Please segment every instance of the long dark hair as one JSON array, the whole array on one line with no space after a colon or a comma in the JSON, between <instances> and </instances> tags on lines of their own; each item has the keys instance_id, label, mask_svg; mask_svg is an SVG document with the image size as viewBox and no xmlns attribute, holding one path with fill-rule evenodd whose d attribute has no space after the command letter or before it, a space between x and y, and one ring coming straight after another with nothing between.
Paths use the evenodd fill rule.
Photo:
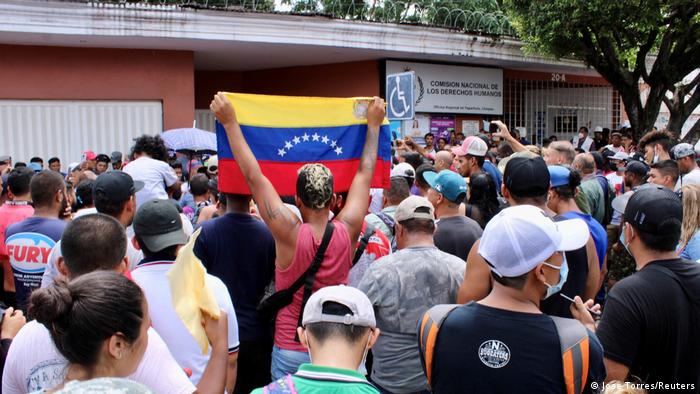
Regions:
<instances>
[{"instance_id":1,"label":"long dark hair","mask_svg":"<svg viewBox=\"0 0 700 394\"><path fill-rule=\"evenodd\" d=\"M483 172L471 176L469 186L469 198L468 203L473 206L477 207L481 215L483 223L479 223L483 229L489 221L499 212L499 204L497 196L496 185L490 174Z\"/></svg>"}]
</instances>

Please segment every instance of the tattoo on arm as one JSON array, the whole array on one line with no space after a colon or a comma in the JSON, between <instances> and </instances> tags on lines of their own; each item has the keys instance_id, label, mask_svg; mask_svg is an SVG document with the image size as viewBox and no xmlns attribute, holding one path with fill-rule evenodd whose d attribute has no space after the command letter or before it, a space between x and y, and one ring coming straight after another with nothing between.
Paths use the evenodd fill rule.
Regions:
<instances>
[{"instance_id":1,"label":"tattoo on arm","mask_svg":"<svg viewBox=\"0 0 700 394\"><path fill-rule=\"evenodd\" d=\"M379 130L376 131L368 129L366 137L366 141L363 150L363 152L360 163L360 171L366 171L373 172L376 162L376 158L378 147L378 137L377 135Z\"/></svg>"},{"instance_id":2,"label":"tattoo on arm","mask_svg":"<svg viewBox=\"0 0 700 394\"><path fill-rule=\"evenodd\" d=\"M275 220L279 217L282 216L282 218L288 218L287 212L285 207L281 207L275 208L272 207L269 201L266 201L265 204L264 203L267 215L270 219L271 220Z\"/></svg>"}]
</instances>

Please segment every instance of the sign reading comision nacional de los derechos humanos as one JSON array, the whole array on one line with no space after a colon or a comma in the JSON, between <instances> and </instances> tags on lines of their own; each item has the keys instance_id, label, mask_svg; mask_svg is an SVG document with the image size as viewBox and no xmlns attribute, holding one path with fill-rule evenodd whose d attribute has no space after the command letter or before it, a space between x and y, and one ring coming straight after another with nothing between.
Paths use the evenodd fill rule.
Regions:
<instances>
[{"instance_id":1,"label":"sign reading comision nacional de los derechos humanos","mask_svg":"<svg viewBox=\"0 0 700 394\"><path fill-rule=\"evenodd\" d=\"M415 73L415 112L442 113L475 114L503 115L503 69L458 66L396 61L386 61L386 75L410 71Z\"/></svg>"}]
</instances>

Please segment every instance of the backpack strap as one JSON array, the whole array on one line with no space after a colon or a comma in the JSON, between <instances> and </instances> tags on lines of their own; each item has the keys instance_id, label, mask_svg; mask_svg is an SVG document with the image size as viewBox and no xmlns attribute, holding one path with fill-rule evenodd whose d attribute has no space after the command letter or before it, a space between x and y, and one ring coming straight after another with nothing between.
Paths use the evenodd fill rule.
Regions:
<instances>
[{"instance_id":1,"label":"backpack strap","mask_svg":"<svg viewBox=\"0 0 700 394\"><path fill-rule=\"evenodd\" d=\"M365 232L362 238L360 239L358 248L356 249L354 257L352 263L352 267L358 262L366 248L372 235L373 235L375 231L375 227L371 224L366 222L365 228Z\"/></svg>"},{"instance_id":2,"label":"backpack strap","mask_svg":"<svg viewBox=\"0 0 700 394\"><path fill-rule=\"evenodd\" d=\"M297 394L297 390L295 388L293 380L291 375L287 375L275 381L264 387L263 388L263 394Z\"/></svg>"},{"instance_id":3,"label":"backpack strap","mask_svg":"<svg viewBox=\"0 0 700 394\"><path fill-rule=\"evenodd\" d=\"M421 362L429 385L432 385L432 374L434 350L439 330L443 322L452 311L462 305L456 304L444 304L432 307L425 313L419 323L418 332L419 346Z\"/></svg>"},{"instance_id":4,"label":"backpack strap","mask_svg":"<svg viewBox=\"0 0 700 394\"><path fill-rule=\"evenodd\" d=\"M559 338L563 365L563 373L565 384L567 394L579 394L583 392L588 377L589 361L589 339L587 329L577 320L558 317L554 316L550 316L555 324Z\"/></svg>"}]
</instances>

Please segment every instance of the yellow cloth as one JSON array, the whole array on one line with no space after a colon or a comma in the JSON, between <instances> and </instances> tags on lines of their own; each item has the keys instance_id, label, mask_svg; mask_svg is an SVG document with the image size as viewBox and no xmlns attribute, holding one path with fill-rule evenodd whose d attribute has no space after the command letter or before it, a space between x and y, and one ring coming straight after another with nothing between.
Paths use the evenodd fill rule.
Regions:
<instances>
[{"instance_id":1,"label":"yellow cloth","mask_svg":"<svg viewBox=\"0 0 700 394\"><path fill-rule=\"evenodd\" d=\"M212 291L205 283L206 270L201 261L195 256L193 248L201 229L198 229L190 238L189 242L181 248L174 264L167 274L170 285L173 305L177 314L187 329L194 337L202 350L203 355L208 352L209 342L201 322L203 318L202 311L216 319L221 316L220 309Z\"/></svg>"}]
</instances>

